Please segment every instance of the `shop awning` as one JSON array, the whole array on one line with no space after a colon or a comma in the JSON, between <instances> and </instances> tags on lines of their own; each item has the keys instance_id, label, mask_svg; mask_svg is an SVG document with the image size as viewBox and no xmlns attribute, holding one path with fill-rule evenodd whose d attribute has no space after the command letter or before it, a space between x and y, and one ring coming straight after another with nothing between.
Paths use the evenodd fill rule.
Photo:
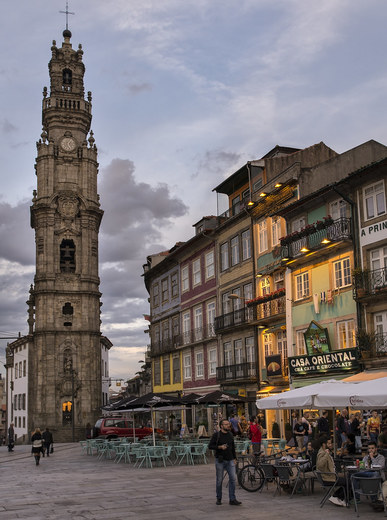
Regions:
<instances>
[{"instance_id":1,"label":"shop awning","mask_svg":"<svg viewBox=\"0 0 387 520\"><path fill-rule=\"evenodd\" d=\"M367 370L362 372L355 374L343 379L343 381L366 381L373 380L385 377L387 377L387 370Z\"/></svg>"}]
</instances>

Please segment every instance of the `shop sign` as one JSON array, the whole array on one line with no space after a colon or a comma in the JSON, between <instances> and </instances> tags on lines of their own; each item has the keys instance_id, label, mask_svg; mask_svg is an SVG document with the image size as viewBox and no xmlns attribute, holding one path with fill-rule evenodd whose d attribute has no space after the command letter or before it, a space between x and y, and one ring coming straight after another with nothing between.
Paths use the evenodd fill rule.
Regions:
<instances>
[{"instance_id":1,"label":"shop sign","mask_svg":"<svg viewBox=\"0 0 387 520\"><path fill-rule=\"evenodd\" d=\"M360 229L360 243L362 247L369 244L376 242L385 238L386 234L387 226L387 220L383 221Z\"/></svg>"},{"instance_id":2,"label":"shop sign","mask_svg":"<svg viewBox=\"0 0 387 520\"><path fill-rule=\"evenodd\" d=\"M308 328L304 333L304 337L306 348L307 353L311 356L315 354L319 354L326 353L330 352L330 348L329 337L327 329L322 327L317 323L312 320Z\"/></svg>"},{"instance_id":3,"label":"shop sign","mask_svg":"<svg viewBox=\"0 0 387 520\"><path fill-rule=\"evenodd\" d=\"M267 356L265 357L267 376L268 377L278 376L282 376L282 362L281 355L275 354L277 355L273 355Z\"/></svg>"},{"instance_id":4,"label":"shop sign","mask_svg":"<svg viewBox=\"0 0 387 520\"><path fill-rule=\"evenodd\" d=\"M289 367L289 372L291 376L302 376L330 372L355 369L359 368L359 356L357 347L353 348L347 348L322 354L288 357Z\"/></svg>"}]
</instances>

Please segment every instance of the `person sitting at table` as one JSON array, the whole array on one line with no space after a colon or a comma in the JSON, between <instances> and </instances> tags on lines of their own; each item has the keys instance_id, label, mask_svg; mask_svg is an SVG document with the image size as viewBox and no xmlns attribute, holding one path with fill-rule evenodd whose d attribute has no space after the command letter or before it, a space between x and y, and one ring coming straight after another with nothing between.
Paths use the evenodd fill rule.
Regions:
<instances>
[{"instance_id":1,"label":"person sitting at table","mask_svg":"<svg viewBox=\"0 0 387 520\"><path fill-rule=\"evenodd\" d=\"M379 468L385 468L385 457L378 453L376 443L371 441L368 445L368 454L364 457L362 461L365 469L370 469L367 471L363 471L355 473L354 472L354 476L365 478L372 478L380 476L384 482L385 479L385 474L383 470L377 471L372 471L372 467L379 466ZM383 499L386 500L387 496L387 488L383 482L382 489ZM372 503L378 504L378 497L375 495L371 497ZM360 498L356 497L358 502ZM355 484L355 493L356 491L356 483Z\"/></svg>"},{"instance_id":2,"label":"person sitting at table","mask_svg":"<svg viewBox=\"0 0 387 520\"><path fill-rule=\"evenodd\" d=\"M337 486L340 486L329 499L330 502L338 506L346 507L345 493L346 485L346 481L344 477L339 477L336 482L336 476L335 465L332 457L330 451L332 448L332 440L325 437L320 437L320 448L317 455L316 470L320 472L322 479L327 485L336 483Z\"/></svg>"},{"instance_id":3,"label":"person sitting at table","mask_svg":"<svg viewBox=\"0 0 387 520\"><path fill-rule=\"evenodd\" d=\"M341 455L344 456L352 456L356 455L356 450L355 435L352 433L348 433L347 438L347 440L344 444L341 449Z\"/></svg>"}]
</instances>

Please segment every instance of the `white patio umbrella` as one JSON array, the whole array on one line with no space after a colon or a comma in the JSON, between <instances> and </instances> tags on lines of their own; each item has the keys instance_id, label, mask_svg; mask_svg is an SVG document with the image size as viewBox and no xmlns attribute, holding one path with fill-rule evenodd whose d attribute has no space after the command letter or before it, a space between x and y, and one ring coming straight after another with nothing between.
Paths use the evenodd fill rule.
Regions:
<instances>
[{"instance_id":1,"label":"white patio umbrella","mask_svg":"<svg viewBox=\"0 0 387 520\"><path fill-rule=\"evenodd\" d=\"M314 405L318 408L331 408L335 407L340 408L350 406L353 408L368 409L376 409L387 408L387 377L374 380L353 382L343 382L339 392L332 386L327 385L322 387L318 393L314 398Z\"/></svg>"}]
</instances>

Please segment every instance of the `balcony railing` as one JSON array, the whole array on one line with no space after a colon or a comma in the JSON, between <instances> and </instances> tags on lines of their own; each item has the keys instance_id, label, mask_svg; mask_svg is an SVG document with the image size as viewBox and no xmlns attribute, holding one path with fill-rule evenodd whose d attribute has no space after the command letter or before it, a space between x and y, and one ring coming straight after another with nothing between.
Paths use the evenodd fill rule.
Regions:
<instances>
[{"instance_id":1,"label":"balcony railing","mask_svg":"<svg viewBox=\"0 0 387 520\"><path fill-rule=\"evenodd\" d=\"M216 368L216 378L218 382L246 379L252 380L256 378L256 363L246 362L239 364L222 366Z\"/></svg>"},{"instance_id":2,"label":"balcony railing","mask_svg":"<svg viewBox=\"0 0 387 520\"><path fill-rule=\"evenodd\" d=\"M245 324L251 321L252 315L252 310L244 307L243 308L236 310L226 314L224 314L215 318L215 332L217 333L225 329L239 325Z\"/></svg>"},{"instance_id":3,"label":"balcony railing","mask_svg":"<svg viewBox=\"0 0 387 520\"><path fill-rule=\"evenodd\" d=\"M331 224L321 228L314 227L315 231L305 230L287 237L281 241L281 258L293 258L298 256L303 253L302 249L314 250L319 249L325 246L323 242L324 240L333 241L346 240L350 239L352 235L351 230L351 219L342 217L336 220Z\"/></svg>"},{"instance_id":4,"label":"balcony railing","mask_svg":"<svg viewBox=\"0 0 387 520\"><path fill-rule=\"evenodd\" d=\"M174 336L165 338L158 341L152 341L151 346L151 355L154 356L170 352L183 345L211 339L216 336L214 324L210 324L205 327L201 327L190 330Z\"/></svg>"},{"instance_id":5,"label":"balcony railing","mask_svg":"<svg viewBox=\"0 0 387 520\"><path fill-rule=\"evenodd\" d=\"M285 313L286 299L284 295L282 297L268 301L259 305L257 305L256 310L256 316L258 320L275 316Z\"/></svg>"},{"instance_id":6,"label":"balcony railing","mask_svg":"<svg viewBox=\"0 0 387 520\"><path fill-rule=\"evenodd\" d=\"M370 271L369 270L365 270L358 273L353 277L354 289L354 298L359 299L363 297L378 295L382 292L387 291L387 267L383 268Z\"/></svg>"},{"instance_id":7,"label":"balcony railing","mask_svg":"<svg viewBox=\"0 0 387 520\"><path fill-rule=\"evenodd\" d=\"M377 333L375 334L375 338L376 350L377 354L387 354L387 333Z\"/></svg>"}]
</instances>

